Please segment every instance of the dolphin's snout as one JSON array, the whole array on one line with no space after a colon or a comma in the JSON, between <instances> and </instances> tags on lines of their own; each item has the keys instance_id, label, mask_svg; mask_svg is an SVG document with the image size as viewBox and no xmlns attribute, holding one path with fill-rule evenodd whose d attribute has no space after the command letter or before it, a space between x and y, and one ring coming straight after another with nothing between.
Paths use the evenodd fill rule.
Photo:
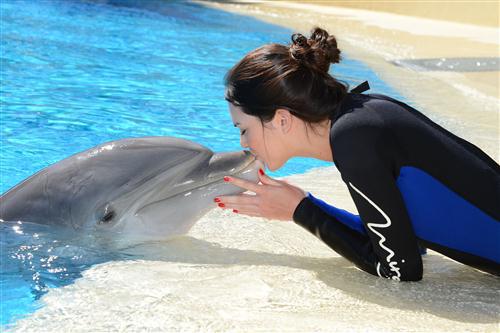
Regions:
<instances>
[{"instance_id":1,"label":"dolphin's snout","mask_svg":"<svg viewBox=\"0 0 500 333\"><path fill-rule=\"evenodd\" d=\"M248 166L253 162L256 161L256 157L249 151L245 150L243 151L224 153L218 153L213 155L209 162L209 171L208 178L221 178L227 175L232 175L237 173L241 171Z\"/></svg>"}]
</instances>

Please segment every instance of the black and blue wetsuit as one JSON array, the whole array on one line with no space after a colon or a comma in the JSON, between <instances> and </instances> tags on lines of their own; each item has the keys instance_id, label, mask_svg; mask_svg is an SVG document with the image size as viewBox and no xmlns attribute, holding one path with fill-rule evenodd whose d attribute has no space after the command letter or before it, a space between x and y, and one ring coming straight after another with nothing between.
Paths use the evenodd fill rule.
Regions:
<instances>
[{"instance_id":1,"label":"black and blue wetsuit","mask_svg":"<svg viewBox=\"0 0 500 333\"><path fill-rule=\"evenodd\" d=\"M500 275L500 167L495 161L477 147L451 133L408 105L384 95L355 93L351 92L345 98L332 120L330 139L334 162L349 190L360 215L356 215L329 205L310 194L300 202L293 215L294 221L316 235L330 247L366 272L395 280L421 280L423 269L419 246L427 247L455 260L493 274Z\"/></svg>"}]
</instances>

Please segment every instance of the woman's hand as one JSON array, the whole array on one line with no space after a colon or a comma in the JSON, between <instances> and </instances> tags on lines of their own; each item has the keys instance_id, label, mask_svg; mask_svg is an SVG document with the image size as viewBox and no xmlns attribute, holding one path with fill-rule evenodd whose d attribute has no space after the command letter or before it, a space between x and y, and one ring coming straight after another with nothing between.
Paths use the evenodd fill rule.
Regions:
<instances>
[{"instance_id":1,"label":"woman's hand","mask_svg":"<svg viewBox=\"0 0 500 333\"><path fill-rule=\"evenodd\" d=\"M224 177L224 180L244 189L255 193L255 195L249 194L243 194L231 196L221 196L213 199L222 209L232 209L234 212L250 216L261 217L269 219L286 220L292 220L294 211L302 199L308 195L303 190L284 181L274 179L269 177L260 168L259 173L260 184L233 177Z\"/></svg>"}]
</instances>

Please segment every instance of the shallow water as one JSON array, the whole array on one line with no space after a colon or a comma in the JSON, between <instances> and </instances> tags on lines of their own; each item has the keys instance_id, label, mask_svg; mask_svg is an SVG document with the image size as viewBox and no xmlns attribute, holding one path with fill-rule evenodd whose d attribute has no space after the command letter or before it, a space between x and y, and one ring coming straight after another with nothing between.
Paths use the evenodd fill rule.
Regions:
<instances>
[{"instance_id":1,"label":"shallow water","mask_svg":"<svg viewBox=\"0 0 500 333\"><path fill-rule=\"evenodd\" d=\"M357 332L361 331L380 332L394 331L433 332L452 332L460 331L497 332L500 309L498 278L447 259L432 251L424 257L424 280L416 283L400 283L375 277L358 270L303 229L292 223L254 219L216 210L203 217L186 237L181 237L169 242L140 245L127 250L130 254L142 258L130 261L116 261L95 266L83 272L82 278L67 286L51 290L42 300L45 306L26 319L18 321L15 331L33 330L56 331L63 325L72 331L101 330L204 331L273 332ZM340 200L335 203L352 211L353 205L346 197L347 191L333 169L326 168L301 175L289 176L289 180L324 197L333 191Z\"/></svg>"},{"instance_id":2,"label":"shallow water","mask_svg":"<svg viewBox=\"0 0 500 333\"><path fill-rule=\"evenodd\" d=\"M20 255L2 262L2 322L14 322L13 331L46 331L130 330L247 331L457 331L496 331L500 312L498 279L446 259L431 251L425 258L425 280L419 283L395 284L359 271L301 228L291 223L267 222L214 210L198 222L188 235L169 242L148 243L120 250L108 248L95 240L24 224L24 237L15 232L12 224L2 224L2 255ZM2 143L1 186L3 191L40 169L69 155L105 141L131 136L172 135L197 141L217 151L240 149L238 133L232 126L223 97L222 78L226 70L248 51L266 42L287 42L291 31L249 19L182 2L148 1L139 6L137 1L46 1L40 2L2 1L2 95ZM335 169L325 169L289 178L295 183L340 207L355 211L349 196ZM405 100L365 65L346 57L341 65L333 68L334 74L353 85L368 79L373 91ZM329 164L298 160L274 175L286 176ZM446 125L448 118L437 116L437 120Z\"/></svg>"}]
</instances>

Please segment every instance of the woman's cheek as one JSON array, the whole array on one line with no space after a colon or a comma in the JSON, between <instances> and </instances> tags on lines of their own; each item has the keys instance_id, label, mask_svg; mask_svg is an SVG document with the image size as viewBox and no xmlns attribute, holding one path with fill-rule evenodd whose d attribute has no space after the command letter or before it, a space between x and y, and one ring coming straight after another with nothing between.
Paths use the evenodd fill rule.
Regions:
<instances>
[{"instance_id":1,"label":"woman's cheek","mask_svg":"<svg viewBox=\"0 0 500 333\"><path fill-rule=\"evenodd\" d=\"M258 147L257 148L255 140L250 136L247 136L247 140L248 146L253 153L259 155L260 157L260 151Z\"/></svg>"},{"instance_id":2,"label":"woman's cheek","mask_svg":"<svg viewBox=\"0 0 500 333\"><path fill-rule=\"evenodd\" d=\"M269 164L272 171L280 169L287 161L287 159L284 153L279 148L275 146L274 149L269 152L269 156L267 156L267 159Z\"/></svg>"}]
</instances>

